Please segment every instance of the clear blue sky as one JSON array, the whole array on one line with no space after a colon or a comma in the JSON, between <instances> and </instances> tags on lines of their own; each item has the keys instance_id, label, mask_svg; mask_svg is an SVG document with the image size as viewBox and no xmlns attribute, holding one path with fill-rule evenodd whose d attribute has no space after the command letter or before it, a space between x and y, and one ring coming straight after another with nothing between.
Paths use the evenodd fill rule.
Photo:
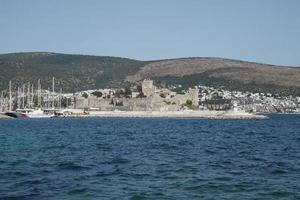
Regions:
<instances>
[{"instance_id":1,"label":"clear blue sky","mask_svg":"<svg viewBox=\"0 0 300 200\"><path fill-rule=\"evenodd\" d=\"M66 53L100 55L118 56L144 60L166 58L208 56L232 58L274 64L300 66L300 0L154 0L0 0L0 53L36 51L46 51Z\"/></svg>"}]
</instances>

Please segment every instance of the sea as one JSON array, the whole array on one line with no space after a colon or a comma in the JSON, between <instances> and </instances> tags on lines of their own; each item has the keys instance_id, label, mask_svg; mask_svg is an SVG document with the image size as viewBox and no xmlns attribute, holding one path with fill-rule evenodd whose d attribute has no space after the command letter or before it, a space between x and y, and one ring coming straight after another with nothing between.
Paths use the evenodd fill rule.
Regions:
<instances>
[{"instance_id":1,"label":"sea","mask_svg":"<svg viewBox=\"0 0 300 200\"><path fill-rule=\"evenodd\" d=\"M270 119L262 120L222 120L200 119L140 118L68 118L0 120L0 199L18 200L53 199L63 200L90 199L129 199L133 200L146 199L242 199L300 199L300 115L269 115Z\"/></svg>"}]
</instances>

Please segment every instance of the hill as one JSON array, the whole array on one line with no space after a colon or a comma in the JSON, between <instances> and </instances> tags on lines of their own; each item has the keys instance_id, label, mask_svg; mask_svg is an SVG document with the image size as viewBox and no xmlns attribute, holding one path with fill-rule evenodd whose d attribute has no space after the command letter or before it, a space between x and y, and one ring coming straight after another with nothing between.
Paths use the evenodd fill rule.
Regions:
<instances>
[{"instance_id":1,"label":"hill","mask_svg":"<svg viewBox=\"0 0 300 200\"><path fill-rule=\"evenodd\" d=\"M147 78L151 78L163 84L180 84L184 87L200 84L212 86L223 86L228 89L233 90L264 92L276 92L285 95L300 95L300 67L295 67L279 66L242 61L229 59L217 58L182 58L180 59L175 59L158 61L147 64L143 67L134 75L126 77L128 80L133 82Z\"/></svg>"},{"instance_id":2,"label":"hill","mask_svg":"<svg viewBox=\"0 0 300 200\"><path fill-rule=\"evenodd\" d=\"M70 92L87 89L91 89L107 87L117 87L138 82L145 78L151 78L162 84L180 84L185 88L200 84L212 86L223 86L226 88L234 90L245 90L267 92L277 92L286 95L300 95L300 67L295 67L279 66L219 58L186 58L152 61L140 61L126 58L95 56L63 54L44 52L35 52L31 53L22 53L0 54L0 89L7 89L8 81L12 80L15 86L22 83L29 82L36 82L40 77L43 88L51 87L51 80L53 76L56 78L57 87L63 87L64 91Z\"/></svg>"},{"instance_id":3,"label":"hill","mask_svg":"<svg viewBox=\"0 0 300 200\"><path fill-rule=\"evenodd\" d=\"M57 87L63 87L65 91L75 91L87 89L99 88L113 85L123 81L125 77L131 74L135 74L144 64L144 62L130 59L113 57L92 56L82 55L73 55L42 52L35 52L33 53L22 53L4 54L0 55L0 68L2 73L0 73L0 88L2 89L7 87L9 79L16 84L21 83L32 82L36 83L39 78L41 79L43 88L51 87L51 81L53 76L56 78Z\"/></svg>"}]
</instances>

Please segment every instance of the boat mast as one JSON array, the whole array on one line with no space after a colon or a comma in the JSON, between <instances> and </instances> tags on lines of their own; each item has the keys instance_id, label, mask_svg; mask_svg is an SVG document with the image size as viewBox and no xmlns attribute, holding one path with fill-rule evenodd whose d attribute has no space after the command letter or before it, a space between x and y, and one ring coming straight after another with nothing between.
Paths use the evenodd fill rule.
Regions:
<instances>
[{"instance_id":1,"label":"boat mast","mask_svg":"<svg viewBox=\"0 0 300 200\"><path fill-rule=\"evenodd\" d=\"M61 102L62 98L62 88L60 88L59 101L59 107L61 110L62 106Z\"/></svg>"},{"instance_id":2,"label":"boat mast","mask_svg":"<svg viewBox=\"0 0 300 200\"><path fill-rule=\"evenodd\" d=\"M38 79L38 107L41 108L41 86L40 79Z\"/></svg>"},{"instance_id":3,"label":"boat mast","mask_svg":"<svg viewBox=\"0 0 300 200\"><path fill-rule=\"evenodd\" d=\"M52 78L52 106L53 110L55 107L54 103L55 103L54 97L55 87L54 89L55 85L55 80L53 76Z\"/></svg>"},{"instance_id":4,"label":"boat mast","mask_svg":"<svg viewBox=\"0 0 300 200\"><path fill-rule=\"evenodd\" d=\"M4 111L3 110L3 91L1 91L1 95L0 108L0 112Z\"/></svg>"},{"instance_id":5,"label":"boat mast","mask_svg":"<svg viewBox=\"0 0 300 200\"><path fill-rule=\"evenodd\" d=\"M20 108L20 89L18 86L17 91L17 108Z\"/></svg>"},{"instance_id":6,"label":"boat mast","mask_svg":"<svg viewBox=\"0 0 300 200\"><path fill-rule=\"evenodd\" d=\"M27 95L27 108L30 108L30 82L28 82Z\"/></svg>"},{"instance_id":7,"label":"boat mast","mask_svg":"<svg viewBox=\"0 0 300 200\"><path fill-rule=\"evenodd\" d=\"M25 84L23 84L22 98L22 107L24 110L25 104Z\"/></svg>"},{"instance_id":8,"label":"boat mast","mask_svg":"<svg viewBox=\"0 0 300 200\"><path fill-rule=\"evenodd\" d=\"M31 107L34 108L34 87L32 83L31 88Z\"/></svg>"},{"instance_id":9,"label":"boat mast","mask_svg":"<svg viewBox=\"0 0 300 200\"><path fill-rule=\"evenodd\" d=\"M11 87L11 79L9 82L9 111L12 111L12 100Z\"/></svg>"},{"instance_id":10,"label":"boat mast","mask_svg":"<svg viewBox=\"0 0 300 200\"><path fill-rule=\"evenodd\" d=\"M47 94L47 98L46 96L47 100L47 109L49 109L49 92L50 90L48 86Z\"/></svg>"}]
</instances>

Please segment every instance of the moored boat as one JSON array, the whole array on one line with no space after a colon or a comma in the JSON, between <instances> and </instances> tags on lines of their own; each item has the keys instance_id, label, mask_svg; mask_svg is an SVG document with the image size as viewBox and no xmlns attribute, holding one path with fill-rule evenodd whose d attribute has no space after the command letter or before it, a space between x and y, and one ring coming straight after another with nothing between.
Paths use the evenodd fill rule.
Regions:
<instances>
[{"instance_id":1,"label":"moored boat","mask_svg":"<svg viewBox=\"0 0 300 200\"><path fill-rule=\"evenodd\" d=\"M16 111L13 111L5 113L6 115L17 118L50 118L54 115L49 114L45 114L43 110L39 109L16 109Z\"/></svg>"}]
</instances>

